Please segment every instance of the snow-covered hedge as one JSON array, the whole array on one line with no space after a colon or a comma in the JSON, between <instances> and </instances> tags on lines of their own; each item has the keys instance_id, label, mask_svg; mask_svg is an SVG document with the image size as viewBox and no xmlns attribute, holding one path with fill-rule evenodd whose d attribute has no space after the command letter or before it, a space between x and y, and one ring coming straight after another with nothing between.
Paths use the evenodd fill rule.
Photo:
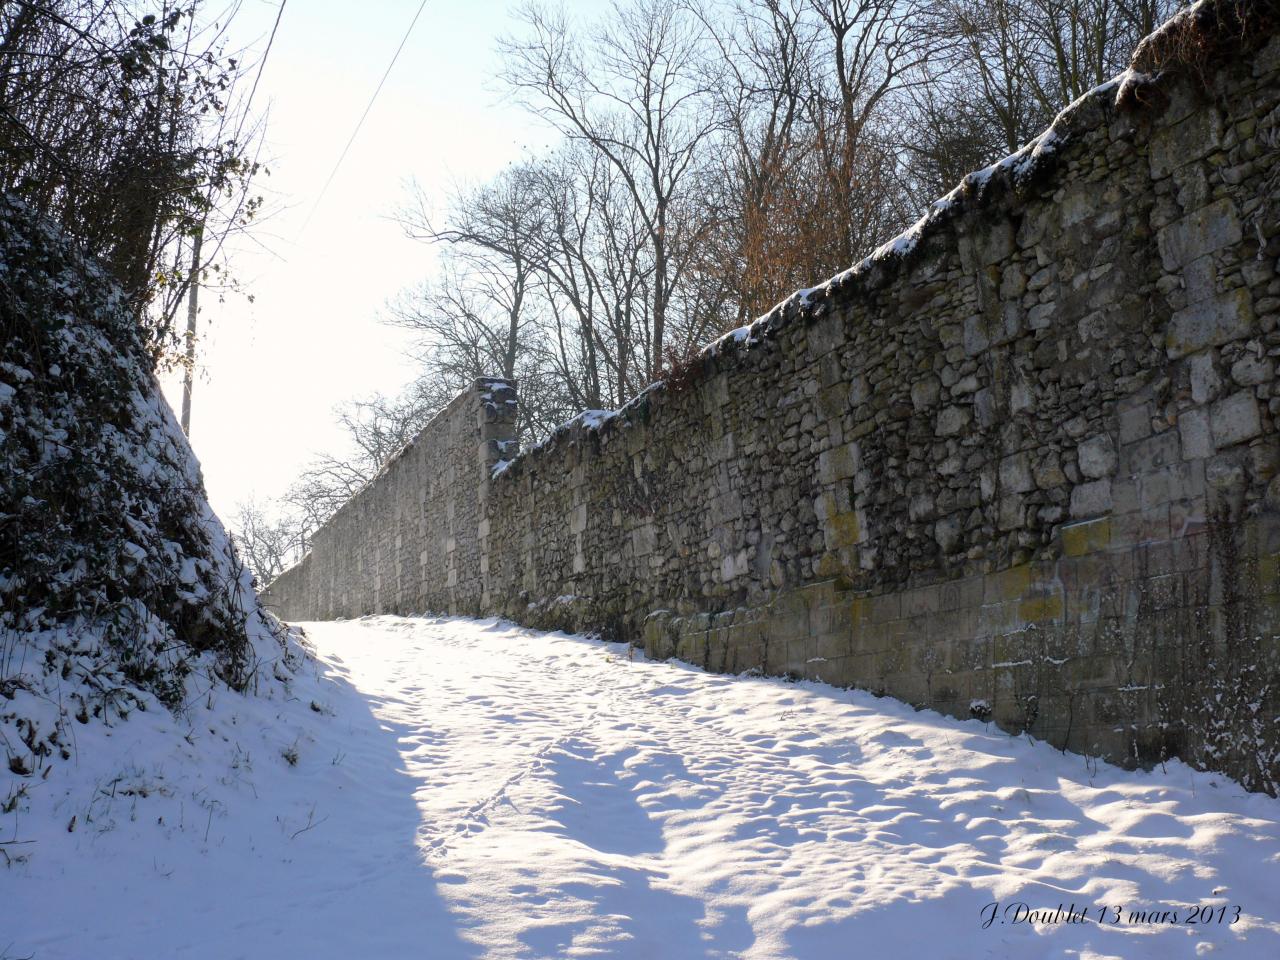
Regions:
<instances>
[{"instance_id":1,"label":"snow-covered hedge","mask_svg":"<svg viewBox=\"0 0 1280 960\"><path fill-rule=\"evenodd\" d=\"M282 660L293 646L284 628L260 607L248 572L207 502L197 461L156 383L153 359L119 288L50 226L12 198L0 197L0 532L0 745L14 774L34 773L58 756L69 757L68 718L109 720L154 698L174 710L214 682L243 690L253 685L263 664Z\"/></svg>"}]
</instances>

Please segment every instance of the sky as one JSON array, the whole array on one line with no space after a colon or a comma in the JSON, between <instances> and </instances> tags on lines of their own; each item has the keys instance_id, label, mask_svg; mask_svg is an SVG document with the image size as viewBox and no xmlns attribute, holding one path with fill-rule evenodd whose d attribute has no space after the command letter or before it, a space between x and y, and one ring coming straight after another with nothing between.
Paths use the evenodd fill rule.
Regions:
<instances>
[{"instance_id":1,"label":"sky","mask_svg":"<svg viewBox=\"0 0 1280 960\"><path fill-rule=\"evenodd\" d=\"M415 376L406 333L379 322L389 300L431 273L432 248L406 237L391 218L408 197L408 182L415 179L440 208L457 187L482 182L509 164L552 143L553 134L504 96L496 81L497 39L516 30L512 0L429 0L349 153L316 208L321 190L420 4L418 0L289 0L259 83L253 110L269 109L263 154L272 174L262 182L272 214L232 250L232 268L252 297L204 295L201 299L199 352L190 439L201 462L211 502L223 519L231 519L238 503L253 498L264 502L281 495L315 454L342 446L333 409L344 401L376 392L395 393ZM278 9L277 0L246 0L230 31L235 44L262 51ZM163 385L174 410L181 408L180 379L169 375ZM607 8L598 0L575 5L587 14Z\"/></svg>"}]
</instances>

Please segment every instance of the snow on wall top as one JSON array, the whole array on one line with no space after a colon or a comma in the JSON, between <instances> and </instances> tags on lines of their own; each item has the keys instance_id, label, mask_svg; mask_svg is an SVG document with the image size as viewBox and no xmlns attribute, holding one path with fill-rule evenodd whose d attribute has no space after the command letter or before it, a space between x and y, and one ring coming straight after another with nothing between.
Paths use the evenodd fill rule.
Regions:
<instances>
[{"instance_id":1,"label":"snow on wall top","mask_svg":"<svg viewBox=\"0 0 1280 960\"><path fill-rule=\"evenodd\" d=\"M1156 87L1167 73L1176 73L1183 64L1176 62L1184 35L1194 34L1202 50L1239 47L1241 35L1264 31L1272 24L1274 0L1198 0L1169 19L1138 44L1128 69L1091 89L1060 111L1046 130L1012 154L965 176L955 188L933 203L917 221L857 263L814 287L797 290L751 323L727 332L700 351L695 362L728 361L771 337L796 320L821 316L839 299L847 299L862 291L870 292L890 281L898 270L908 266L931 238L942 235L948 225L967 213L995 207L999 198L1016 194L1052 169L1062 149L1097 119L1092 107L1113 103L1120 105L1147 102L1141 91ZM521 452L513 461L501 461L495 468L495 475L508 472L510 467L541 448L629 421L626 415L666 388L665 381L656 381L617 411L586 411L558 426L546 440Z\"/></svg>"}]
</instances>

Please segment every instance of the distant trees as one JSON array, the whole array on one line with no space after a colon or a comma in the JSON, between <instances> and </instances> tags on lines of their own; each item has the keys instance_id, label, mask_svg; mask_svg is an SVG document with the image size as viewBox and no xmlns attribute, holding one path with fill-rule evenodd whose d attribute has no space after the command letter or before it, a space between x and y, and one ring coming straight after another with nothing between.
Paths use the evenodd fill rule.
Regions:
<instances>
[{"instance_id":1,"label":"distant trees","mask_svg":"<svg viewBox=\"0 0 1280 960\"><path fill-rule=\"evenodd\" d=\"M255 501L250 500L238 504L230 522L232 537L240 557L254 575L260 586L265 586L300 557L302 548L299 525L293 516L272 511Z\"/></svg>"},{"instance_id":2,"label":"distant trees","mask_svg":"<svg viewBox=\"0 0 1280 960\"><path fill-rule=\"evenodd\" d=\"M437 246L443 254L438 275L394 302L391 322L417 332L423 374L397 409L405 430L425 420L477 375L503 375L520 380L522 443L540 440L556 424L584 409L618 407L680 365L716 335L752 319L795 290L821 281L853 264L901 230L967 173L1007 155L1045 128L1066 104L1123 69L1135 44L1181 4L1171 0L622 0L594 23L580 23L535 2L519 8L516 32L502 43L502 81L511 94L560 133L562 141L546 154L509 167L491 181L459 190L439 216L419 190L399 214L407 234ZM322 515L371 473L375 459L350 472L327 458L303 482ZM369 453L356 422L348 420L356 448Z\"/></svg>"},{"instance_id":3,"label":"distant trees","mask_svg":"<svg viewBox=\"0 0 1280 960\"><path fill-rule=\"evenodd\" d=\"M520 37L503 41L504 82L529 108L552 123L570 143L584 144L616 177L613 199L623 201L642 232L646 256L645 322L627 331L637 336L622 346L635 352L647 379L659 379L669 351L678 356L684 345L668 342L669 314L707 224L704 209L695 200L704 148L709 148L717 125L702 68L709 56L704 28L688 6L675 0L638 0L614 8L609 18L580 33L564 17L536 4L525 5L518 15L525 29Z\"/></svg>"},{"instance_id":4,"label":"distant trees","mask_svg":"<svg viewBox=\"0 0 1280 960\"><path fill-rule=\"evenodd\" d=\"M203 228L208 273L222 272L221 242L228 230L246 224L261 203L249 190L258 167L253 157L254 130L235 94L243 66L223 49L225 24L204 20L201 0L8 0L0 5L0 190L15 195L49 218L109 269L128 295L158 354L178 345L173 322L192 276L190 247Z\"/></svg>"},{"instance_id":5,"label":"distant trees","mask_svg":"<svg viewBox=\"0 0 1280 960\"><path fill-rule=\"evenodd\" d=\"M917 203L952 186L964 173L1010 153L1043 130L1063 107L1124 69L1137 42L1185 3L1174 0L945 0L931 7L927 18L938 43L911 83L907 116L912 117L911 135L900 138L909 184Z\"/></svg>"}]
</instances>

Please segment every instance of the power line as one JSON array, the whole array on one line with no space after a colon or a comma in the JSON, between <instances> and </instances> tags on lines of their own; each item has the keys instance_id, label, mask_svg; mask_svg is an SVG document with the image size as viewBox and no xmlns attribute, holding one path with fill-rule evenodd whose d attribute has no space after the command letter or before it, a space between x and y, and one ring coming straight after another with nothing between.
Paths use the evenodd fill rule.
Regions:
<instances>
[{"instance_id":1,"label":"power line","mask_svg":"<svg viewBox=\"0 0 1280 960\"><path fill-rule=\"evenodd\" d=\"M273 26L269 36L265 51L258 67L241 120L241 126L249 112L267 60L270 54L287 1L281 0ZM237 141L241 129L237 128Z\"/></svg>"},{"instance_id":2,"label":"power line","mask_svg":"<svg viewBox=\"0 0 1280 960\"><path fill-rule=\"evenodd\" d=\"M400 42L365 109L322 188L303 226L304 231L313 217L347 154L357 137L377 98L426 5L427 0L422 1Z\"/></svg>"},{"instance_id":3,"label":"power line","mask_svg":"<svg viewBox=\"0 0 1280 960\"><path fill-rule=\"evenodd\" d=\"M281 0L262 58L258 65L250 92L237 124L234 140L239 148L240 138L245 123L250 115L252 104L262 75L273 46L287 1ZM243 207L247 194L247 190L242 192L237 202L235 211L227 223L227 227L219 238L214 253L214 259L220 254L223 246L231 230ZM256 171L262 146L262 137L260 136L251 169Z\"/></svg>"},{"instance_id":4,"label":"power line","mask_svg":"<svg viewBox=\"0 0 1280 960\"><path fill-rule=\"evenodd\" d=\"M190 275L188 281L188 315L186 331L185 368L183 383L183 402L181 416L181 427L189 438L190 431L195 362L195 349L198 315L199 272L201 267L201 254L204 226L203 221L193 240ZM238 149L243 127L250 113L253 100L276 37L287 0L281 0L263 55L258 65L248 97L237 124L234 140ZM247 186L237 201L236 209L218 240L213 258L220 254L223 245L243 207L247 193ZM252 169L257 169L257 152ZM261 150L261 138L257 148Z\"/></svg>"}]
</instances>

